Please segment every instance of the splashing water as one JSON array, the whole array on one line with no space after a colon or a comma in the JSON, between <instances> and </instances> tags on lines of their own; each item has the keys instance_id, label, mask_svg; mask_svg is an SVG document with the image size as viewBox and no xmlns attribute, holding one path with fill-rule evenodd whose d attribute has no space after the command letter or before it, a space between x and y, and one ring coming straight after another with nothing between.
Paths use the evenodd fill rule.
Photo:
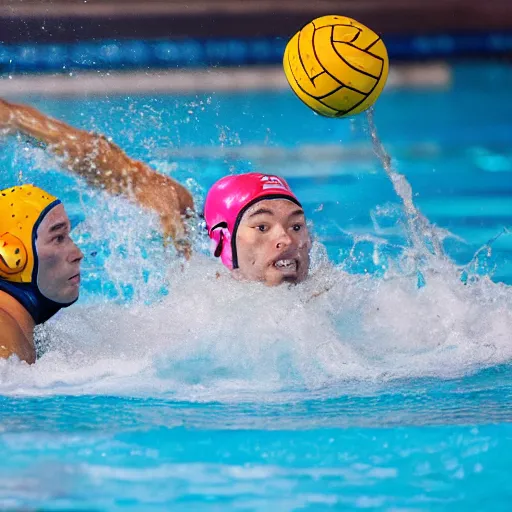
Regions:
<instances>
[{"instance_id":1,"label":"splashing water","mask_svg":"<svg viewBox=\"0 0 512 512\"><path fill-rule=\"evenodd\" d=\"M312 276L302 285L270 289L260 284L235 282L218 263L204 256L205 239L196 236L197 255L184 267L167 254L154 234L158 229L158 220L121 200L103 200L96 192L83 192L83 203L99 202L101 207L90 210L75 234L89 256L85 270L92 290L86 303L65 311L38 331L41 358L32 368L14 361L0 361L0 392L7 394L131 394L169 395L180 399L235 400L248 394L277 399L283 393L328 389L361 381L376 383L413 377L454 377L511 360L512 290L485 277L461 280L461 271L442 251L446 232L431 224L414 205L412 188L403 174L397 172L379 139L371 110L367 117L374 150L402 203L407 242L381 278L345 273L343 264L336 266L328 262L322 245L314 244ZM366 239L375 245L374 259L378 259L381 239Z\"/></svg>"},{"instance_id":2,"label":"splashing water","mask_svg":"<svg viewBox=\"0 0 512 512\"><path fill-rule=\"evenodd\" d=\"M367 119L374 150L393 186L394 191L401 200L406 220L406 227L405 231L411 248L406 252L404 261L408 262L418 276L418 282L422 287L425 283L421 267L433 266L447 260L442 247L442 238L446 235L443 230L439 230L429 222L427 218L418 210L414 203L412 188L405 176L399 173L393 168L391 158L378 136L374 120L373 107L367 111Z\"/></svg>"}]
</instances>

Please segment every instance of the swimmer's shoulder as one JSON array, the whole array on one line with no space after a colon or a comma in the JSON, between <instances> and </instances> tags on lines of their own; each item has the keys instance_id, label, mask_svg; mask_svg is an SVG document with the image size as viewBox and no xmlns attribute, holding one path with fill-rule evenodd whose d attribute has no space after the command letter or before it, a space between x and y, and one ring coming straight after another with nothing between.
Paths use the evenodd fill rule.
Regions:
<instances>
[{"instance_id":1,"label":"swimmer's shoulder","mask_svg":"<svg viewBox=\"0 0 512 512\"><path fill-rule=\"evenodd\" d=\"M17 355L21 359L29 363L34 363L36 356L34 345L32 340L28 339L17 320L3 307L0 300L0 358L7 358L13 355Z\"/></svg>"}]
</instances>

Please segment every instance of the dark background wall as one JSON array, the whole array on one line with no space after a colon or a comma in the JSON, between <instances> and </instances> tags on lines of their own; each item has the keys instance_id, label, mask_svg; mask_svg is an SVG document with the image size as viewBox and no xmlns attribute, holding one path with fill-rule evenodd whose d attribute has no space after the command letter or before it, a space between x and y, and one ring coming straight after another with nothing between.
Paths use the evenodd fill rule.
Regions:
<instances>
[{"instance_id":1,"label":"dark background wall","mask_svg":"<svg viewBox=\"0 0 512 512\"><path fill-rule=\"evenodd\" d=\"M34 41L47 42L67 42L105 38L168 38L177 39L187 37L213 38L218 37L249 37L290 36L302 25L314 17L325 14L339 14L353 17L382 34L426 34L489 31L512 31L512 0L209 0L86 0L0 0L0 39L3 44Z\"/></svg>"}]
</instances>

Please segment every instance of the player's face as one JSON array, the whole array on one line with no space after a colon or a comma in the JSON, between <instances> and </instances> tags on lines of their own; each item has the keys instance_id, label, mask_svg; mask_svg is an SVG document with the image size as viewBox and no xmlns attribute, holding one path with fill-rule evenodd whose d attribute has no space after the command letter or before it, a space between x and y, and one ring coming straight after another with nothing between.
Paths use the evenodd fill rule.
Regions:
<instances>
[{"instance_id":1,"label":"player's face","mask_svg":"<svg viewBox=\"0 0 512 512\"><path fill-rule=\"evenodd\" d=\"M58 205L49 212L38 227L36 246L39 264L37 278L38 287L41 293L49 299L61 304L71 303L78 298L80 282L80 263L83 258L83 254L70 237L70 222L62 204Z\"/></svg>"},{"instance_id":2,"label":"player's face","mask_svg":"<svg viewBox=\"0 0 512 512\"><path fill-rule=\"evenodd\" d=\"M311 246L311 240L306 224L303 209L296 204L286 199L272 199L259 201L244 213L236 234L236 244L239 268L236 272L240 277L253 281L260 281L270 286L278 285L284 282L298 283L307 277L310 262L309 253Z\"/></svg>"}]
</instances>

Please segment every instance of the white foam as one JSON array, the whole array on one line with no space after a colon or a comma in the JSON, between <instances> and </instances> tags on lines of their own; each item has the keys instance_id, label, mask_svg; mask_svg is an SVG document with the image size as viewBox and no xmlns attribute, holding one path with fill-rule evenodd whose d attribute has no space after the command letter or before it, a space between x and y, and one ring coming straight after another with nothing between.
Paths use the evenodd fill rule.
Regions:
<instances>
[{"instance_id":1,"label":"white foam","mask_svg":"<svg viewBox=\"0 0 512 512\"><path fill-rule=\"evenodd\" d=\"M512 292L509 287L483 279L463 285L453 267L426 274L427 285L419 289L411 277L391 276L384 280L348 274L324 263L317 266L309 280L298 286L271 288L258 284L237 282L214 261L197 255L184 271L176 269L169 279L170 294L154 305L120 305L108 304L77 306L64 312L48 324L40 334L46 341L46 351L34 366L12 361L0 361L0 393L5 394L136 394L165 395L187 400L232 399L249 392L264 398L269 392L311 390L359 380L375 382L422 376L454 377L512 359L511 327L512 323Z\"/></svg>"}]
</instances>

